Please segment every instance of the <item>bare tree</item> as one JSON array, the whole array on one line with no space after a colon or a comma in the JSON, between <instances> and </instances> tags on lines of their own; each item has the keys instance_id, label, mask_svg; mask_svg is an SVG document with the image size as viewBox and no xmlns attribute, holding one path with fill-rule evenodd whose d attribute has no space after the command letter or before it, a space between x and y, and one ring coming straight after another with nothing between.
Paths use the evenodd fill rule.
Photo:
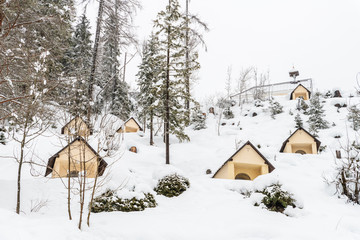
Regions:
<instances>
[{"instance_id":1,"label":"bare tree","mask_svg":"<svg viewBox=\"0 0 360 240\"><path fill-rule=\"evenodd\" d=\"M232 68L233 67L229 66L228 65L227 72L225 83L225 88L227 96L226 95L227 99L230 99L231 88L232 72Z\"/></svg>"},{"instance_id":2,"label":"bare tree","mask_svg":"<svg viewBox=\"0 0 360 240\"><path fill-rule=\"evenodd\" d=\"M260 100L264 100L265 96L265 91L264 86L268 81L269 83L269 72L265 73L260 73L259 75L257 68L253 68L253 79L254 83L253 98L254 100L258 99Z\"/></svg>"},{"instance_id":3,"label":"bare tree","mask_svg":"<svg viewBox=\"0 0 360 240\"><path fill-rule=\"evenodd\" d=\"M242 110L243 103L242 94L243 96L242 92L246 90L248 86L248 84L252 77L253 67L247 67L249 68L242 69L239 75L237 87L237 90L239 94L239 105L241 108Z\"/></svg>"}]
</instances>

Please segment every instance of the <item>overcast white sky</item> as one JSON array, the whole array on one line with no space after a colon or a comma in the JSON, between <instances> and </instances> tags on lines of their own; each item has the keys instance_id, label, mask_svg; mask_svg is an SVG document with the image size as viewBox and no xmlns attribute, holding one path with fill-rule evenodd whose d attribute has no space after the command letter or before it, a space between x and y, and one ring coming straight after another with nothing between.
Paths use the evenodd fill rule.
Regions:
<instances>
[{"instance_id":1,"label":"overcast white sky","mask_svg":"<svg viewBox=\"0 0 360 240\"><path fill-rule=\"evenodd\" d=\"M356 75L360 70L360 0L225 0L221 1L209 0L190 0L190 11L199 15L202 20L208 23L210 30L205 36L208 52L200 51L200 58L201 68L199 72L199 79L194 86L194 92L197 97L202 97L215 92L224 91L227 66L232 65L234 82L241 68L254 66L263 71L270 70L270 79L272 83L290 80L287 73L294 65L300 72L300 79L310 77L314 79L314 85L315 89L323 90L338 87L352 89L356 82ZM138 37L140 42L150 34L152 27L152 22L158 12L166 7L167 0L142 0L142 9L138 11L135 22L138 27ZM127 68L127 80L132 87L136 87L135 76L141 58L135 57ZM92 6L88 11L94 25L96 16L97 6ZM185 0L180 0L181 5L185 5Z\"/></svg>"}]
</instances>

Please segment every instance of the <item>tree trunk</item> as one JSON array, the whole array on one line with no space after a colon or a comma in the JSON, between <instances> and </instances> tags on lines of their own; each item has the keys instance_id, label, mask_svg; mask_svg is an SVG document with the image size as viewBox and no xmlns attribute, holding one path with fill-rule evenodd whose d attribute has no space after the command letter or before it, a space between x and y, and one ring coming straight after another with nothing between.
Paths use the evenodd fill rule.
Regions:
<instances>
[{"instance_id":1,"label":"tree trunk","mask_svg":"<svg viewBox=\"0 0 360 240\"><path fill-rule=\"evenodd\" d=\"M150 113L150 144L151 146L154 145L153 136L153 112L152 114L153 110L151 110Z\"/></svg>"},{"instance_id":2,"label":"tree trunk","mask_svg":"<svg viewBox=\"0 0 360 240\"><path fill-rule=\"evenodd\" d=\"M29 114L27 114L26 117L25 122L23 135L21 143L21 151L20 156L18 169L17 188L17 195L16 212L18 214L20 214L21 196L21 173L24 156L24 150L26 139L26 135L27 131Z\"/></svg>"},{"instance_id":3,"label":"tree trunk","mask_svg":"<svg viewBox=\"0 0 360 240\"><path fill-rule=\"evenodd\" d=\"M185 22L186 26L185 39L185 69L186 67L185 75L185 79L186 95L185 104L186 114L187 124L185 125L189 125L190 121L190 82L189 63L189 23L188 10L188 6L189 0L186 0L186 18Z\"/></svg>"},{"instance_id":4,"label":"tree trunk","mask_svg":"<svg viewBox=\"0 0 360 240\"><path fill-rule=\"evenodd\" d=\"M123 82L125 82L126 67L127 61L127 53L125 52L124 62L123 73Z\"/></svg>"},{"instance_id":5,"label":"tree trunk","mask_svg":"<svg viewBox=\"0 0 360 240\"><path fill-rule=\"evenodd\" d=\"M67 195L68 193L67 203L69 220L72 220L71 209L71 189L70 191L71 183L71 178L70 174L71 170L71 163L70 148L70 144L69 146L70 142L68 137L68 140L68 169L69 173L68 171L68 191Z\"/></svg>"},{"instance_id":6,"label":"tree trunk","mask_svg":"<svg viewBox=\"0 0 360 240\"><path fill-rule=\"evenodd\" d=\"M24 152L24 151L25 140L24 137L21 143L21 151L19 163L18 170L17 187L18 185L17 192L17 196L16 213L19 214L20 212L20 201L21 183L21 171L23 162ZM25 136L25 133L24 134Z\"/></svg>"},{"instance_id":7,"label":"tree trunk","mask_svg":"<svg viewBox=\"0 0 360 240\"><path fill-rule=\"evenodd\" d=\"M98 171L95 177L94 183L91 196L91 200L90 200L88 213L87 220L87 224L90 228L90 220L91 210L92 206L95 193L96 189L97 182L98 176ZM98 163L99 165L99 161L98 159Z\"/></svg>"},{"instance_id":8,"label":"tree trunk","mask_svg":"<svg viewBox=\"0 0 360 240\"><path fill-rule=\"evenodd\" d=\"M90 122L91 110L91 106L90 102L92 102L93 87L95 80L95 72L97 64L96 60L97 60L98 49L100 38L102 20L103 10L104 0L100 0L99 3L98 15L97 20L96 32L94 44L93 52L91 69L89 82L88 91L88 109L87 118L88 122Z\"/></svg>"},{"instance_id":9,"label":"tree trunk","mask_svg":"<svg viewBox=\"0 0 360 240\"><path fill-rule=\"evenodd\" d=\"M168 29L168 36L167 42L168 40L167 51L167 55L166 82L166 86L165 93L166 91L165 108L165 135L166 155L166 164L170 164L169 139L169 123L170 115L169 98L170 100L169 93L170 71L170 40L171 42L170 36L171 28L169 24ZM169 0L169 4L170 6L170 2Z\"/></svg>"},{"instance_id":10,"label":"tree trunk","mask_svg":"<svg viewBox=\"0 0 360 240\"><path fill-rule=\"evenodd\" d=\"M80 185L80 212L78 228L81 230L82 220L84 204L85 199L86 181L86 170L85 165L86 167L85 156L85 144L84 146L80 146L80 151L82 151L80 159L80 174L82 173L82 176L80 175L80 180L81 178Z\"/></svg>"}]
</instances>

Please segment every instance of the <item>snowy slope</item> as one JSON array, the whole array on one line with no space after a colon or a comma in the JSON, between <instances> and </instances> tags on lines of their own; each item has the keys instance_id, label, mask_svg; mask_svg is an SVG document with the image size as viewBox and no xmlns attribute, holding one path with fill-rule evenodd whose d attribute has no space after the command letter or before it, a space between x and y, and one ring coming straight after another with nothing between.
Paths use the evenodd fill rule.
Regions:
<instances>
[{"instance_id":1,"label":"snowy slope","mask_svg":"<svg viewBox=\"0 0 360 240\"><path fill-rule=\"evenodd\" d=\"M98 194L108 188L116 188L122 186L129 189L135 186L136 191L152 191L159 177L169 172L178 172L189 178L191 187L179 197L171 198L156 196L158 206L141 212L117 212L92 214L91 227L87 227L84 222L82 231L77 230L78 210L78 196L74 195L72 201L73 222L67 220L66 190L61 180L35 176L27 164L23 169L22 190L22 213L18 215L14 213L15 207L17 164L11 157L2 158L0 162L0 239L131 239L264 239L360 239L360 206L347 203L345 199L336 197L334 186L327 184L324 179L334 175L334 151L339 148L339 140L344 143L346 139L345 127L347 110L342 107L338 112L334 104L340 101L353 104L360 103L360 98L325 99L326 119L337 126L319 132L319 140L327 146L326 151L318 155L303 155L278 153L282 143L294 129L294 123L296 101L290 101L286 96L276 98L284 108L284 112L272 119L266 105L262 108L255 108L252 103L245 105L242 111L236 106L232 108L236 118L222 121L227 123L221 127L221 135L217 136L217 116L207 115L207 130L193 131L190 126L187 131L192 141L187 143L179 143L173 137L171 147L171 166L165 166L165 153L161 135L155 138L156 146L149 146L147 132L144 137L136 133L127 134L114 158L104 159L111 165L106 171L108 179L98 192ZM249 139L255 146L260 145L260 150L276 168L272 173L257 178L253 181L238 181L214 179L204 173L210 168L213 173L236 151L235 142L240 140L244 143ZM277 181L282 183L284 188L292 192L304 208L292 210L291 217L253 206L253 198L244 198L240 191L260 188ZM60 129L60 123L58 128L49 130L44 137L39 138L33 147L38 158L46 162L48 158L60 149L62 144L57 136ZM11 156L18 151L15 142L10 142L4 146L0 145L0 156ZM31 205L39 200L48 200L47 205L38 212L30 212ZM133 144L139 149L137 154L127 151ZM43 175L45 168L35 168ZM354 133L350 128L348 136L353 137ZM255 111L258 115L253 118L250 113ZM333 138L336 135L342 135L340 139ZM289 115L290 109L294 115ZM302 116L305 123L306 118Z\"/></svg>"}]
</instances>

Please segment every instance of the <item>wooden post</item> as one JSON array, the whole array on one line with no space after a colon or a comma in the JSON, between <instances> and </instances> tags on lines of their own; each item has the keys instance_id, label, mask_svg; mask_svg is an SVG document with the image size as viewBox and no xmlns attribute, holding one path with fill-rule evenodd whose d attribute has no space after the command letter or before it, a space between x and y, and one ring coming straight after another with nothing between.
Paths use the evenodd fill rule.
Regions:
<instances>
[{"instance_id":1,"label":"wooden post","mask_svg":"<svg viewBox=\"0 0 360 240\"><path fill-rule=\"evenodd\" d=\"M336 157L337 159L341 159L341 151L340 150L336 150Z\"/></svg>"}]
</instances>

